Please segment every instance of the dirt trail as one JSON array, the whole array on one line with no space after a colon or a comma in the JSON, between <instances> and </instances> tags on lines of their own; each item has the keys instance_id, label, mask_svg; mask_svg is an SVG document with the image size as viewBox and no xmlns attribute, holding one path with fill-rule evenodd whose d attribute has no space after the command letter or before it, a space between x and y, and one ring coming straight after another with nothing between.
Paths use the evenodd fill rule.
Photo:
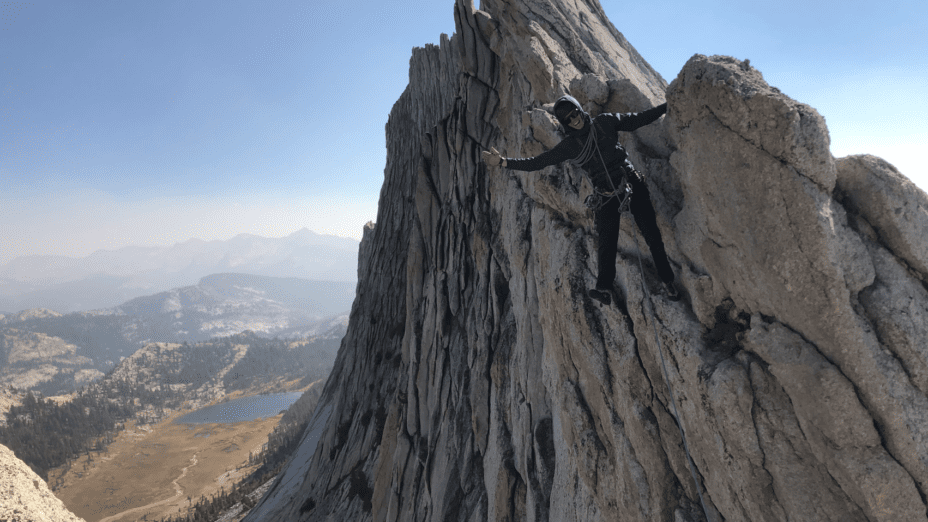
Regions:
<instances>
[{"instance_id":1,"label":"dirt trail","mask_svg":"<svg viewBox=\"0 0 928 522\"><path fill-rule=\"evenodd\" d=\"M63 473L62 484L56 493L74 513L90 522L114 522L140 519L146 512L151 520L175 515L189 507L186 496L198 499L216 494L252 470L248 464L250 456L267 441L267 436L279 422L281 416L233 424L215 424L199 426L174 423L175 415L141 431L139 427L120 433L106 455L94 454L92 462L88 457L82 457Z\"/></svg>"},{"instance_id":2,"label":"dirt trail","mask_svg":"<svg viewBox=\"0 0 928 522\"><path fill-rule=\"evenodd\" d=\"M142 506L134 508L109 516L98 521L99 522L110 522L121 518L131 513L144 511L157 506L178 500L184 494L183 489L179 486L178 481L182 479L186 476L189 467L194 467L197 463L197 452L190 459L192 463L182 469L182 473L178 477L172 481L172 483L176 492L174 496L169 498L158 501Z\"/></svg>"}]
</instances>

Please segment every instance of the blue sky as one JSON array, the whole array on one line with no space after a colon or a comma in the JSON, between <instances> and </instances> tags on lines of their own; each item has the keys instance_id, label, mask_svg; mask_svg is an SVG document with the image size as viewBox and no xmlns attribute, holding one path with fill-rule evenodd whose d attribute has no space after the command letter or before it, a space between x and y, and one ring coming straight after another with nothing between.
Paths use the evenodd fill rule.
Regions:
<instances>
[{"instance_id":1,"label":"blue sky","mask_svg":"<svg viewBox=\"0 0 928 522\"><path fill-rule=\"evenodd\" d=\"M362 2L195 0L126 1L125 0L0 2L0 221L6 231L0 245L0 264L22 254L80 255L127 245L168 245L191 238L226 239L243 232L278 238L305 227L317 232L359 238L364 222L374 219L385 162L384 127L390 109L407 84L410 51L454 32L452 0L421 0ZM725 54L750 60L770 84L824 114L831 132L833 154L872 153L889 160L925 190L928 185L928 167L914 151L928 143L928 11L925 0L869 2L719 2L679 1L623 2L604 0L602 4L611 21L666 80L671 81L692 54Z\"/></svg>"}]
</instances>

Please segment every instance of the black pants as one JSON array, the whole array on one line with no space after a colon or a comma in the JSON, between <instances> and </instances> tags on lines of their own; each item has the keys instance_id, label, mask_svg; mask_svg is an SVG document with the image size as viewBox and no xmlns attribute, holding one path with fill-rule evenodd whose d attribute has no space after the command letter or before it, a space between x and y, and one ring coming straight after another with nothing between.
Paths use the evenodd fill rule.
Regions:
<instances>
[{"instance_id":1,"label":"black pants","mask_svg":"<svg viewBox=\"0 0 928 522\"><path fill-rule=\"evenodd\" d=\"M643 237L650 250L660 278L665 282L672 282L675 277L667 256L656 220L656 215L650 199L650 194L646 183L633 173L627 177L632 186L633 195L630 204L630 210ZM595 226L599 237L598 256L598 274L596 287L601 288L612 288L616 273L616 259L621 215L619 211L620 203L618 198L612 198L595 213Z\"/></svg>"}]
</instances>

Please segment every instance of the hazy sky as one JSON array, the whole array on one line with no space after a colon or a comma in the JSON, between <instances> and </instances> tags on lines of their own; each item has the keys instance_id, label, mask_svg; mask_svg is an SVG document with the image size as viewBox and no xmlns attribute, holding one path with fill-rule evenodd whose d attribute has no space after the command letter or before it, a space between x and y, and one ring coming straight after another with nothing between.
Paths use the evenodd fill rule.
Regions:
<instances>
[{"instance_id":1,"label":"hazy sky","mask_svg":"<svg viewBox=\"0 0 928 522\"><path fill-rule=\"evenodd\" d=\"M226 239L243 232L278 238L305 227L317 232L359 238L364 223L375 218L385 162L384 126L391 107L406 86L411 48L437 42L441 33L454 33L452 0L384 0L359 2L196 0L35 0L0 4L0 265L19 255L55 253L74 257L127 245L168 245L191 238ZM923 189L928 188L928 163L915 151L928 145L928 4L925 0L736 2L682 0L639 2L601 1L612 23L669 83L692 54L724 54L750 60L770 84L822 113L830 128L833 154L873 153L887 159Z\"/></svg>"}]
</instances>

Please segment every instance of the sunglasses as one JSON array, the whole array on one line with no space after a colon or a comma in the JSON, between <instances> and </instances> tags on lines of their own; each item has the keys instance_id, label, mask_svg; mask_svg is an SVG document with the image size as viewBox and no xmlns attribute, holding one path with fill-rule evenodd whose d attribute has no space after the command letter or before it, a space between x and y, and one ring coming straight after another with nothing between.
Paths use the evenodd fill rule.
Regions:
<instances>
[{"instance_id":1,"label":"sunglasses","mask_svg":"<svg viewBox=\"0 0 928 522\"><path fill-rule=\"evenodd\" d=\"M580 112L580 110L576 108L573 108L570 112L566 113L563 118L564 121L568 121L572 120L578 116L579 116Z\"/></svg>"}]
</instances>

